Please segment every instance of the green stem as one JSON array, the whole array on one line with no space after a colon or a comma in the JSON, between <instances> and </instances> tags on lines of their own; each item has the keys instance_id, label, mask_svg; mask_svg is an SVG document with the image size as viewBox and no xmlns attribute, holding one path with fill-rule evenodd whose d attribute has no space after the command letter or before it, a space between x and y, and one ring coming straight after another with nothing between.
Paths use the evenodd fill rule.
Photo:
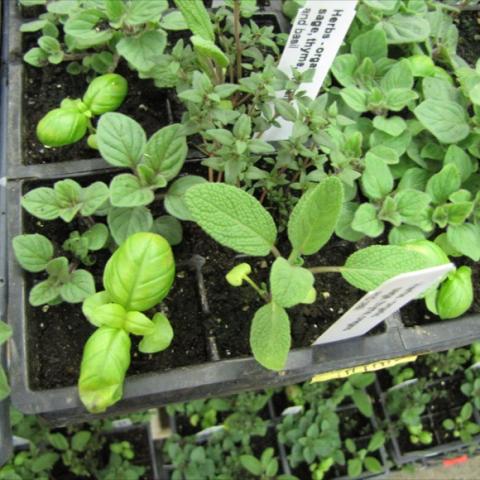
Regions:
<instances>
[{"instance_id":1,"label":"green stem","mask_svg":"<svg viewBox=\"0 0 480 480\"><path fill-rule=\"evenodd\" d=\"M292 250L288 258L288 262L292 264L299 255L299 252L297 250L293 249Z\"/></svg>"},{"instance_id":2,"label":"green stem","mask_svg":"<svg viewBox=\"0 0 480 480\"><path fill-rule=\"evenodd\" d=\"M244 279L268 304L269 300L269 299L266 292L257 285L249 276L245 276Z\"/></svg>"},{"instance_id":3,"label":"green stem","mask_svg":"<svg viewBox=\"0 0 480 480\"><path fill-rule=\"evenodd\" d=\"M273 245L271 248L271 251L276 258L277 256L277 258L282 256L280 252L277 248L277 247Z\"/></svg>"},{"instance_id":4,"label":"green stem","mask_svg":"<svg viewBox=\"0 0 480 480\"><path fill-rule=\"evenodd\" d=\"M233 18L234 28L234 33L236 49L236 63L237 83L242 77L242 68L241 64L242 60L242 49L240 41L240 0L234 0L233 10L234 20Z\"/></svg>"},{"instance_id":5,"label":"green stem","mask_svg":"<svg viewBox=\"0 0 480 480\"><path fill-rule=\"evenodd\" d=\"M321 273L330 273L334 272L337 273L341 273L344 269L344 267L338 266L319 266L315 267L309 268L307 269L314 274Z\"/></svg>"}]
</instances>

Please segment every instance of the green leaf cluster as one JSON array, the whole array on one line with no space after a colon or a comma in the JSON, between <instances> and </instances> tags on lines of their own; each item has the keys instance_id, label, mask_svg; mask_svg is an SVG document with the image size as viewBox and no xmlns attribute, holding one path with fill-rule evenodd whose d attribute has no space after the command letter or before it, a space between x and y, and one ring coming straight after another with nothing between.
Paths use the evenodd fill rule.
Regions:
<instances>
[{"instance_id":1,"label":"green leaf cluster","mask_svg":"<svg viewBox=\"0 0 480 480\"><path fill-rule=\"evenodd\" d=\"M52 2L44 2L47 11L39 15L37 19L24 23L21 28L22 33L38 32L42 33L37 42L38 46L31 48L24 56L24 60L35 67L68 62L68 71L72 74L86 73L91 70L100 74L111 72L117 67L120 57L124 58L133 69L139 72L152 68L156 63L151 59L162 54L167 44L167 31L187 30L187 24L180 11L168 11L168 0L160 0L153 2L149 0L102 0L94 2L57 0Z\"/></svg>"},{"instance_id":2,"label":"green leaf cluster","mask_svg":"<svg viewBox=\"0 0 480 480\"><path fill-rule=\"evenodd\" d=\"M159 235L151 233L138 233L129 237L111 257L106 265L103 278L104 290L86 298L82 307L83 313L97 329L90 337L84 348L78 385L80 397L87 409L92 412L102 412L121 399L125 375L130 363L130 355L131 343L129 334L143 336L138 349L144 353L155 353L167 349L173 339L173 330L166 316L160 312L155 313L151 321L143 312L159 304L169 292L173 283L175 272L175 264L171 249L167 241Z\"/></svg>"},{"instance_id":3,"label":"green leaf cluster","mask_svg":"<svg viewBox=\"0 0 480 480\"><path fill-rule=\"evenodd\" d=\"M117 109L122 103L127 94L128 86L126 79L118 74L108 73L94 79L89 85L83 99L64 99L59 107L48 112L39 122L36 129L37 137L42 144L51 147L59 147L75 143L82 139L88 131L94 132L91 122L91 118Z\"/></svg>"},{"instance_id":4,"label":"green leaf cluster","mask_svg":"<svg viewBox=\"0 0 480 480\"><path fill-rule=\"evenodd\" d=\"M289 317L285 309L303 303L313 303L316 297L313 274L328 271L340 272L347 281L358 288L369 291L395 275L429 266L427 259L422 253L397 246L372 246L356 252L349 257L344 266L309 268L303 267L304 257L315 254L329 241L335 230L342 208L344 196L342 182L336 177L328 177L303 195L291 213L288 222L288 237L292 248L288 259L283 257L276 247L277 229L274 220L266 209L252 196L237 187L215 183L207 183L190 187L185 196L186 204L194 220L219 243L240 253L255 256L265 256L272 252L277 257L270 268L269 291L260 288L248 277L249 267L236 268L226 276L230 284L239 285L246 280L253 286L266 302L253 316L250 333L250 343L255 359L265 367L277 371L285 368L291 341Z\"/></svg>"},{"instance_id":5,"label":"green leaf cluster","mask_svg":"<svg viewBox=\"0 0 480 480\"><path fill-rule=\"evenodd\" d=\"M32 306L55 305L63 301L71 303L79 303L89 296L95 293L95 283L92 274L86 270L78 269L76 263L70 263L65 256L54 257L54 247L48 238L39 234L25 234L17 236L13 239L13 248L16 259L25 270L36 273L46 271L47 278L36 284L29 293L29 302Z\"/></svg>"}]
</instances>

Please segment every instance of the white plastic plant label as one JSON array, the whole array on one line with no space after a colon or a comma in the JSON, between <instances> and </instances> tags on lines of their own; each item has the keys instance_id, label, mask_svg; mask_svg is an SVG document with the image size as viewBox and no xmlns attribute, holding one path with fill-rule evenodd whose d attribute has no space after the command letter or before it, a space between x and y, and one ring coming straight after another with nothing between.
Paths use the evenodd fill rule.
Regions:
<instances>
[{"instance_id":1,"label":"white plastic plant label","mask_svg":"<svg viewBox=\"0 0 480 480\"><path fill-rule=\"evenodd\" d=\"M299 405L295 405L297 406L291 406L286 408L282 411L281 416L295 415L303 411L303 406Z\"/></svg>"},{"instance_id":2,"label":"white plastic plant label","mask_svg":"<svg viewBox=\"0 0 480 480\"><path fill-rule=\"evenodd\" d=\"M357 0L306 0L304 7L299 9L291 30L288 40L279 63L278 68L287 75L292 75L292 67L302 72L311 69L315 70L312 81L301 86L308 96L313 99L317 97L318 93L354 18ZM280 127L273 127L266 131L262 138L267 141L275 141L288 139L291 135L293 126L291 122L279 119ZM286 92L277 92L278 97L282 98Z\"/></svg>"},{"instance_id":3,"label":"white plastic plant label","mask_svg":"<svg viewBox=\"0 0 480 480\"><path fill-rule=\"evenodd\" d=\"M131 419L127 418L121 418L123 419L119 419L112 421L112 427L116 429L122 429L127 428L133 425L133 423Z\"/></svg>"},{"instance_id":4,"label":"white plastic plant label","mask_svg":"<svg viewBox=\"0 0 480 480\"><path fill-rule=\"evenodd\" d=\"M418 297L448 273L456 268L451 262L443 265L398 275L388 280L374 290L368 293L362 298L320 336L313 344L323 344L342 340L363 335L369 331L410 301Z\"/></svg>"},{"instance_id":5,"label":"white plastic plant label","mask_svg":"<svg viewBox=\"0 0 480 480\"><path fill-rule=\"evenodd\" d=\"M222 431L225 429L224 425L217 425L210 427L206 428L199 432L195 434L197 439L197 441L203 441L210 437L212 435L217 432Z\"/></svg>"}]
</instances>

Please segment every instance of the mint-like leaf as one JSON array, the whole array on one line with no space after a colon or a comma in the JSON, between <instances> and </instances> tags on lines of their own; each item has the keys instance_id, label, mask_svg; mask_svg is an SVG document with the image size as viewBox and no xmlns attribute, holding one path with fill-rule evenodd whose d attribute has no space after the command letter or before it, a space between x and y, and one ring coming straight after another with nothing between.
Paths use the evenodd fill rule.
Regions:
<instances>
[{"instance_id":1,"label":"mint-like leaf","mask_svg":"<svg viewBox=\"0 0 480 480\"><path fill-rule=\"evenodd\" d=\"M146 136L144 130L136 121L125 115L119 113L109 112L101 116L98 125L96 136L99 150L103 158L109 163L115 166L124 167L135 168L140 161L144 151L146 143Z\"/></svg>"},{"instance_id":2,"label":"mint-like leaf","mask_svg":"<svg viewBox=\"0 0 480 480\"><path fill-rule=\"evenodd\" d=\"M131 207L144 206L150 204L154 199L154 193L150 187L142 185L138 177L131 174L122 174L114 177L110 185L111 199L111 204L115 207Z\"/></svg>"},{"instance_id":3,"label":"mint-like leaf","mask_svg":"<svg viewBox=\"0 0 480 480\"><path fill-rule=\"evenodd\" d=\"M53 256L53 245L45 236L38 234L17 235L12 242L15 256L20 265L26 270L30 272L39 272L45 270L46 266Z\"/></svg>"},{"instance_id":4,"label":"mint-like leaf","mask_svg":"<svg viewBox=\"0 0 480 480\"><path fill-rule=\"evenodd\" d=\"M113 238L118 245L120 245L132 234L140 232L146 232L150 231L153 223L153 218L151 212L146 207L140 206L141 207L127 208L111 208L108 214L107 221Z\"/></svg>"},{"instance_id":5,"label":"mint-like leaf","mask_svg":"<svg viewBox=\"0 0 480 480\"><path fill-rule=\"evenodd\" d=\"M451 101L427 99L416 107L414 111L415 115L425 128L431 132L440 142L447 143L456 143L467 137L470 132L470 128L467 119L466 110L459 104Z\"/></svg>"}]
</instances>

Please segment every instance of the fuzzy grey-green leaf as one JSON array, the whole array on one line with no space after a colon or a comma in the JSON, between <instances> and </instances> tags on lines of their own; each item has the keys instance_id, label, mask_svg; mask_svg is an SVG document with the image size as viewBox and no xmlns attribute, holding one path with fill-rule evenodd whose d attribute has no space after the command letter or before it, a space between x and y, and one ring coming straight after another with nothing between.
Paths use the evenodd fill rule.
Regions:
<instances>
[{"instance_id":1,"label":"fuzzy grey-green leaf","mask_svg":"<svg viewBox=\"0 0 480 480\"><path fill-rule=\"evenodd\" d=\"M272 217L254 197L237 187L218 183L204 183L190 188L185 195L185 202L195 221L210 235L219 243L238 252L256 256L263 256L268 255L276 240L277 231Z\"/></svg>"},{"instance_id":2,"label":"fuzzy grey-green leaf","mask_svg":"<svg viewBox=\"0 0 480 480\"><path fill-rule=\"evenodd\" d=\"M270 283L272 298L279 306L287 308L292 307L302 302L308 295L314 283L314 276L310 271L304 268L292 265L285 258L279 257L274 262L271 268L270 275Z\"/></svg>"},{"instance_id":3,"label":"fuzzy grey-green leaf","mask_svg":"<svg viewBox=\"0 0 480 480\"><path fill-rule=\"evenodd\" d=\"M370 291L376 288L387 280L399 274L423 269L429 267L428 262L424 255L415 251L412 251L400 246L391 246L375 245L357 251L349 256L341 272L344 279L354 286L365 291Z\"/></svg>"},{"instance_id":4,"label":"fuzzy grey-green leaf","mask_svg":"<svg viewBox=\"0 0 480 480\"><path fill-rule=\"evenodd\" d=\"M263 366L268 369L279 371L285 367L291 343L290 326L290 321L287 312L281 307L273 302L271 302L258 309L252 321L250 336L250 343L255 359Z\"/></svg>"},{"instance_id":5,"label":"fuzzy grey-green leaf","mask_svg":"<svg viewBox=\"0 0 480 480\"><path fill-rule=\"evenodd\" d=\"M325 245L333 234L342 209L344 195L342 183L337 177L328 177L311 190L302 196L292 212L290 218L288 225L288 236L293 248L301 255L310 255L315 253Z\"/></svg>"}]
</instances>

